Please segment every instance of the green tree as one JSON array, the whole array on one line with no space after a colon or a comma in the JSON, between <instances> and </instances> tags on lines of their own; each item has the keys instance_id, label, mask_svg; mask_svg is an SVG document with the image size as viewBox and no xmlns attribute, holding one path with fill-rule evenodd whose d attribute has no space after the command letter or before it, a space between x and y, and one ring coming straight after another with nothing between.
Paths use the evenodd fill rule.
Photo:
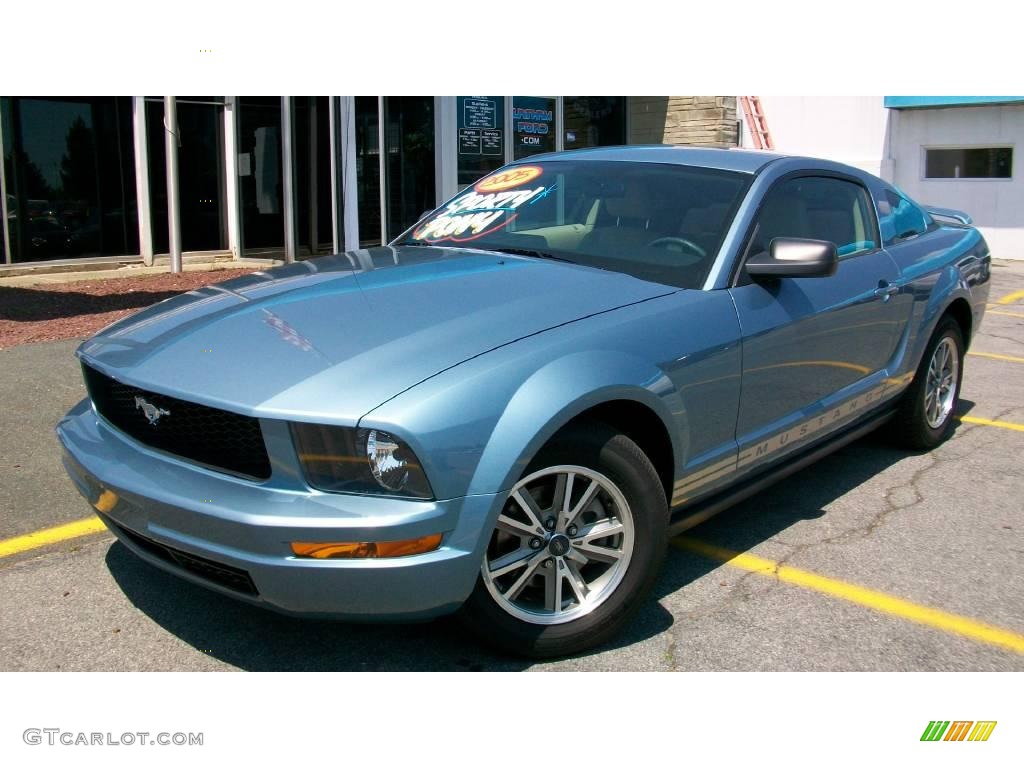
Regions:
<instances>
[{"instance_id":1,"label":"green tree","mask_svg":"<svg viewBox=\"0 0 1024 768\"><path fill-rule=\"evenodd\" d=\"M62 183L63 194L66 199L92 201L95 196L96 183L95 153L93 132L80 117L74 120L68 130L66 140L66 151L61 160L60 174Z\"/></svg>"}]
</instances>

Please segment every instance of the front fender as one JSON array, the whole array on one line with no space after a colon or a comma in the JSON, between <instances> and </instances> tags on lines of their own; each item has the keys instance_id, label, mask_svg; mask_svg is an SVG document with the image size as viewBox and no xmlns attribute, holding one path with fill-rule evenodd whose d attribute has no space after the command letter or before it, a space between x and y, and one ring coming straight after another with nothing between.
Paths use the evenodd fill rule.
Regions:
<instances>
[{"instance_id":1,"label":"front fender","mask_svg":"<svg viewBox=\"0 0 1024 768\"><path fill-rule=\"evenodd\" d=\"M606 402L621 400L632 401L646 406L658 416L670 437L677 462L684 453L685 415L671 381L662 371L638 358L609 351L584 351L551 361L527 378L512 397L495 425L470 484L469 493L491 493L511 487L544 444L563 426L586 410Z\"/></svg>"},{"instance_id":2,"label":"front fender","mask_svg":"<svg viewBox=\"0 0 1024 768\"><path fill-rule=\"evenodd\" d=\"M679 437L682 411L672 382L656 366L628 353L612 350L566 351L562 344L546 345L533 338L509 348L470 360L421 384L372 411L360 420L360 426L393 432L408 443L422 463L437 499L497 492L511 487L540 447L563 425L593 405L617 399L631 400L647 406L657 414L672 437L675 457L683 455Z\"/></svg>"},{"instance_id":3,"label":"front fender","mask_svg":"<svg viewBox=\"0 0 1024 768\"><path fill-rule=\"evenodd\" d=\"M360 419L359 426L389 430L408 443L421 461L438 499L499 492L510 487L539 449L562 426L587 409L608 401L625 400L646 406L661 420L671 441L676 480L695 461L705 461L733 450L740 368L739 325L729 293L686 291L576 321L568 326L538 334L468 360L421 383L372 410Z\"/></svg>"}]
</instances>

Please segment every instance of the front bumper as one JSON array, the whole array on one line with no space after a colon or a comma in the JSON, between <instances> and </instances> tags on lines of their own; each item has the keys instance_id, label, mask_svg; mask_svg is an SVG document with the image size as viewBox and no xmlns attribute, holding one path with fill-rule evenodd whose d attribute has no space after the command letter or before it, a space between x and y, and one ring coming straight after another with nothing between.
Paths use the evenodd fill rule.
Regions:
<instances>
[{"instance_id":1,"label":"front bumper","mask_svg":"<svg viewBox=\"0 0 1024 768\"><path fill-rule=\"evenodd\" d=\"M253 604L303 616L374 620L403 620L427 618L456 610L473 590L488 537L502 501L497 495L478 495L440 501L421 501L322 493L294 483L294 474L276 472L266 483L253 482L206 469L149 449L110 427L84 399L61 420L56 431L64 449L64 466L77 487L119 539L140 557L186 579ZM381 541L410 539L443 532L441 548L421 555L388 559L314 560L294 557L289 544L294 541Z\"/></svg>"}]
</instances>

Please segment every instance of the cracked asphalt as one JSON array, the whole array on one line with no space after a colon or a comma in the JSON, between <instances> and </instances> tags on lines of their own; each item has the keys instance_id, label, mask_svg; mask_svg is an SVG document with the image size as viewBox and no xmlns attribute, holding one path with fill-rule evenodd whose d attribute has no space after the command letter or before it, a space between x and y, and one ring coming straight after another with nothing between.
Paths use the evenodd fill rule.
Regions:
<instances>
[{"instance_id":1,"label":"cracked asphalt","mask_svg":"<svg viewBox=\"0 0 1024 768\"><path fill-rule=\"evenodd\" d=\"M255 609L178 580L142 562L103 532L0 559L0 669L5 670L953 670L991 671L1024 670L1024 653L780 579L769 573L699 554L681 543L671 547L654 595L626 633L609 646L585 655L548 663L530 663L499 657L473 642L452 619L414 625L359 625L296 620ZM1024 637L1024 431L964 421L952 439L931 453L911 453L890 447L880 436L870 435L687 533L688 539L869 590ZM54 342L0 350L0 436L0 540L86 517L90 511L62 472L52 426L83 394L71 342ZM973 355L966 358L961 417L1024 425L1024 363ZM992 305L970 351L1024 359L1024 297L1006 305ZM1024 289L1024 262L996 262L991 301Z\"/></svg>"}]
</instances>

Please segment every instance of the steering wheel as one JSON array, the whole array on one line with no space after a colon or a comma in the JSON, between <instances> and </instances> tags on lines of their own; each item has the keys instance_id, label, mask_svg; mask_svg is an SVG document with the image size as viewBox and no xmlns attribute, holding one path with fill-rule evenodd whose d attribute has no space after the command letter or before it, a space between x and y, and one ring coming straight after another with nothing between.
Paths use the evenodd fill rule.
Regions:
<instances>
[{"instance_id":1,"label":"steering wheel","mask_svg":"<svg viewBox=\"0 0 1024 768\"><path fill-rule=\"evenodd\" d=\"M688 251L695 255L700 259L706 258L707 254L704 248L685 238L673 236L660 237L647 243L647 247L656 248L671 245L681 246L684 251Z\"/></svg>"}]
</instances>

